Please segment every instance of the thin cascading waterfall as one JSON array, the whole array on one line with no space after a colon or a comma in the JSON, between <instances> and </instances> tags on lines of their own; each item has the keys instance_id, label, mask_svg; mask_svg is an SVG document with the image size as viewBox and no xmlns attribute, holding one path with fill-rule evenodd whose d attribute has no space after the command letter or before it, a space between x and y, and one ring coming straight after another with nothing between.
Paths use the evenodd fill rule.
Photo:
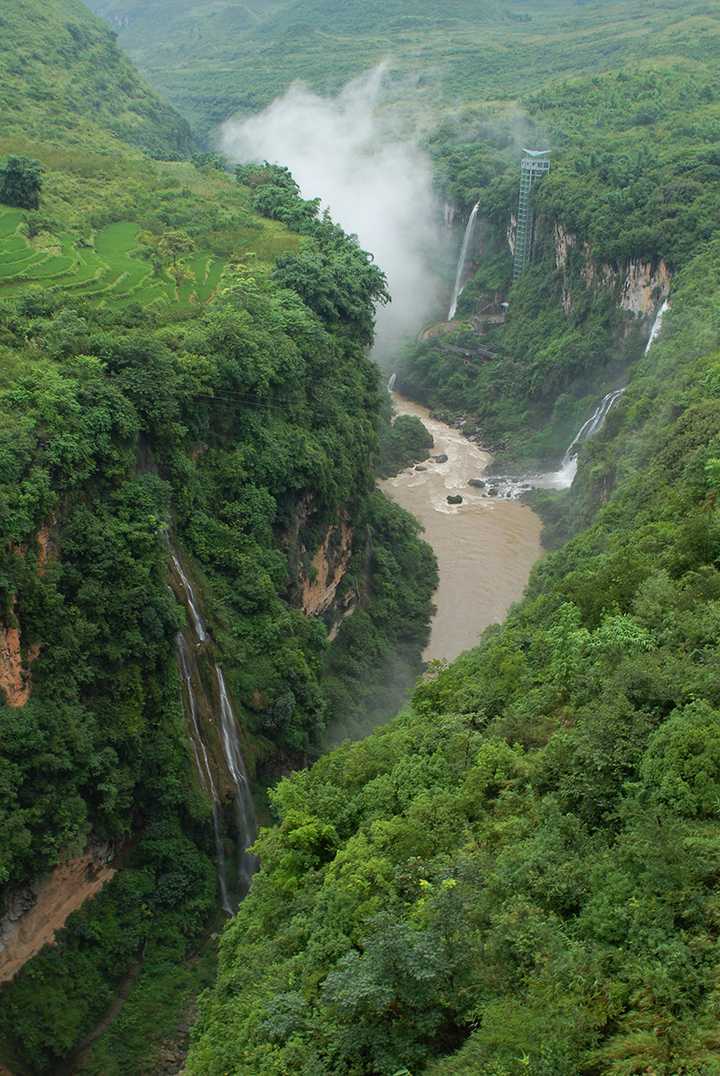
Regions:
<instances>
[{"instance_id":1,"label":"thin cascading waterfall","mask_svg":"<svg viewBox=\"0 0 720 1076\"><path fill-rule=\"evenodd\" d=\"M645 356L649 353L660 334L662 330L665 315L670 307L670 300L666 299L659 310L654 321L645 351Z\"/></svg>"},{"instance_id":2,"label":"thin cascading waterfall","mask_svg":"<svg viewBox=\"0 0 720 1076\"><path fill-rule=\"evenodd\" d=\"M222 818L219 800L207 749L202 736L197 703L193 682L190 653L184 636L180 632L176 638L178 658L187 700L187 713L189 714L192 730L191 740L197 769L201 784L211 799L213 827L215 840L216 861L222 909L229 915L233 915L233 907L230 901L225 853L222 831Z\"/></svg>"},{"instance_id":3,"label":"thin cascading waterfall","mask_svg":"<svg viewBox=\"0 0 720 1076\"><path fill-rule=\"evenodd\" d=\"M544 474L530 475L519 478L500 476L488 480L488 485L494 487L499 497L509 499L515 499L531 489L567 489L572 485L578 469L578 454L582 445L596 435L603 425L610 411L627 389L621 388L610 392L605 395L591 416L581 427L568 448L557 471ZM656 315L645 350L645 356L649 353L662 332L664 318L671 305L669 298L662 305Z\"/></svg>"},{"instance_id":4,"label":"thin cascading waterfall","mask_svg":"<svg viewBox=\"0 0 720 1076\"><path fill-rule=\"evenodd\" d=\"M606 394L592 415L582 426L571 443L566 452L557 475L562 479L566 480L566 485L571 485L577 471L577 457L581 445L593 437L603 425L610 410L625 392L625 387Z\"/></svg>"},{"instance_id":5,"label":"thin cascading waterfall","mask_svg":"<svg viewBox=\"0 0 720 1076\"><path fill-rule=\"evenodd\" d=\"M392 373L388 381L387 386L387 390L390 394L394 391L397 379L397 373Z\"/></svg>"},{"instance_id":6,"label":"thin cascading waterfall","mask_svg":"<svg viewBox=\"0 0 720 1076\"><path fill-rule=\"evenodd\" d=\"M177 556L173 553L171 553L172 562L183 587L186 599L186 603L190 613L194 629L198 642L205 642L208 638L207 633L203 619L198 609L193 589L183 569Z\"/></svg>"},{"instance_id":7,"label":"thin cascading waterfall","mask_svg":"<svg viewBox=\"0 0 720 1076\"><path fill-rule=\"evenodd\" d=\"M605 395L593 413L580 428L569 446L557 471L540 474L528 475L519 478L500 476L488 479L488 485L494 488L498 497L505 499L515 499L533 489L564 490L571 486L577 473L578 463L578 453L582 445L593 437L601 429L610 411L627 389L621 388L610 392Z\"/></svg>"},{"instance_id":8,"label":"thin cascading waterfall","mask_svg":"<svg viewBox=\"0 0 720 1076\"><path fill-rule=\"evenodd\" d=\"M463 289L463 280L467 256L474 233L480 206L478 202L474 207L468 220L459 257L453 293L447 321L452 321L456 315L458 303Z\"/></svg>"},{"instance_id":9,"label":"thin cascading waterfall","mask_svg":"<svg viewBox=\"0 0 720 1076\"><path fill-rule=\"evenodd\" d=\"M222 670L220 666L215 666L220 702L220 727L222 744L227 766L235 787L235 807L239 856L238 872L241 896L245 894L249 888L252 876L257 868L257 858L248 851L255 839L257 830L254 806L239 741L236 722L227 692Z\"/></svg>"}]
</instances>

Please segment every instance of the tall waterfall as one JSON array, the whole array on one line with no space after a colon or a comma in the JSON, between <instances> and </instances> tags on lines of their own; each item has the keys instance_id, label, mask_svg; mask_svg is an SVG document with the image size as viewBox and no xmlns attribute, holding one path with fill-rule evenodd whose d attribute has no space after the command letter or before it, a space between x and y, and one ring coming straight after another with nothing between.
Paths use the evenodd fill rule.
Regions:
<instances>
[{"instance_id":1,"label":"tall waterfall","mask_svg":"<svg viewBox=\"0 0 720 1076\"><path fill-rule=\"evenodd\" d=\"M216 854L216 860L222 909L229 915L234 912L229 896L226 861L222 830L222 819L219 799L206 746L203 739L198 714L198 707L193 682L190 653L185 639L181 632L177 634L176 641L179 662L187 699L187 711L190 717L192 732L191 740L197 769L201 783L210 797L212 806L212 815Z\"/></svg>"},{"instance_id":2,"label":"tall waterfall","mask_svg":"<svg viewBox=\"0 0 720 1076\"><path fill-rule=\"evenodd\" d=\"M397 373L393 372L390 376L387 385L387 390L389 393L393 393L397 379Z\"/></svg>"},{"instance_id":3,"label":"tall waterfall","mask_svg":"<svg viewBox=\"0 0 720 1076\"><path fill-rule=\"evenodd\" d=\"M234 714L229 700L221 666L215 666L220 702L220 716L221 738L227 766L235 786L235 807L238 839L239 861L239 879L241 895L245 895L250 885L251 878L257 867L257 858L247 851L255 838L257 830L254 807L239 741Z\"/></svg>"},{"instance_id":4,"label":"tall waterfall","mask_svg":"<svg viewBox=\"0 0 720 1076\"><path fill-rule=\"evenodd\" d=\"M662 331L664 317L670 306L670 302L668 298L662 305L655 318L644 354L648 354Z\"/></svg>"},{"instance_id":5,"label":"tall waterfall","mask_svg":"<svg viewBox=\"0 0 720 1076\"><path fill-rule=\"evenodd\" d=\"M218 689L220 738L229 776L232 782L236 825L236 840L238 852L238 890L242 898L247 892L258 861L247 850L256 837L255 812L239 741L235 719L229 699L221 667L216 664L215 669ZM180 632L176 641L179 663L187 698L187 709L192 731L191 739L194 757L201 784L211 798L218 874L222 907L229 914L233 913L223 837L222 809L208 751L203 738L197 698L194 683L200 683L197 659L190 649L184 636ZM207 630L199 610L192 586L183 569L177 556L171 551L172 562L182 587L198 645L208 640Z\"/></svg>"},{"instance_id":6,"label":"tall waterfall","mask_svg":"<svg viewBox=\"0 0 720 1076\"><path fill-rule=\"evenodd\" d=\"M172 562L184 589L186 600L186 604L190 612L193 625L198 642L205 642L207 639L207 634L203 620L197 606L193 589L176 555L171 553Z\"/></svg>"},{"instance_id":7,"label":"tall waterfall","mask_svg":"<svg viewBox=\"0 0 720 1076\"><path fill-rule=\"evenodd\" d=\"M458 262L454 288L447 321L452 321L456 315L459 298L462 292L463 278L469 247L474 234L479 208L479 203L474 206L468 220Z\"/></svg>"}]
</instances>

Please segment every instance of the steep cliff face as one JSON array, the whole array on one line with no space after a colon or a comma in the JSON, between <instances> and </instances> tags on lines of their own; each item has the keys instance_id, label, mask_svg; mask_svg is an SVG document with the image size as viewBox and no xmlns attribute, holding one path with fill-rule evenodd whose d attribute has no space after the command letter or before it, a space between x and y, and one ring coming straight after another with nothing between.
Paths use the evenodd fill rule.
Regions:
<instances>
[{"instance_id":1,"label":"steep cliff face","mask_svg":"<svg viewBox=\"0 0 720 1076\"><path fill-rule=\"evenodd\" d=\"M652 317L657 309L669 296L673 277L666 262L662 259L656 264L648 260L634 259L618 267L595 260L592 248L587 242L580 243L576 235L566 230L561 223L556 222L553 227L553 238L556 268L564 274L562 306L568 315L573 309L572 284L581 281L586 288L608 288L618 291L618 306L627 313L644 318Z\"/></svg>"},{"instance_id":2,"label":"steep cliff face","mask_svg":"<svg viewBox=\"0 0 720 1076\"><path fill-rule=\"evenodd\" d=\"M308 616L319 616L327 612L334 603L338 589L346 574L352 554L353 540L353 532L347 514L343 513L337 524L329 527L325 537L312 559L309 568L301 567L302 604L303 612Z\"/></svg>"},{"instance_id":3,"label":"steep cliff face","mask_svg":"<svg viewBox=\"0 0 720 1076\"><path fill-rule=\"evenodd\" d=\"M24 665L21 649L20 630L16 627L0 627L0 690L3 694L7 705L13 708L20 708L26 704L30 696L31 686L30 666L40 650L34 646L28 654L28 666Z\"/></svg>"},{"instance_id":4,"label":"steep cliff face","mask_svg":"<svg viewBox=\"0 0 720 1076\"><path fill-rule=\"evenodd\" d=\"M112 866L113 850L109 845L94 845L82 855L71 859L59 866L47 876L7 897L4 913L0 919L0 983L8 982L44 945L53 943L57 931L64 926L69 916L100 891L116 872Z\"/></svg>"},{"instance_id":5,"label":"steep cliff face","mask_svg":"<svg viewBox=\"0 0 720 1076\"><path fill-rule=\"evenodd\" d=\"M20 628L14 623L16 604L14 598L11 607L10 623L0 624L0 699L4 698L5 703L12 708L21 708L28 702L31 692L31 666L40 654L40 648L37 644L30 647L25 658L23 658L21 632ZM37 551L37 573L43 575L51 547L50 529L48 525L41 527L36 536ZM22 548L16 551L21 555L25 555L26 550Z\"/></svg>"}]
</instances>

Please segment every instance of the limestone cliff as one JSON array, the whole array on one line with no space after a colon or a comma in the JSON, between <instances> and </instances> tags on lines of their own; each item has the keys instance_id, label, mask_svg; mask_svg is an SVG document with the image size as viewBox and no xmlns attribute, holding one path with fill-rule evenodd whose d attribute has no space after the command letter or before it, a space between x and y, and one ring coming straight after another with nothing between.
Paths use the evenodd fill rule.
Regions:
<instances>
[{"instance_id":1,"label":"limestone cliff","mask_svg":"<svg viewBox=\"0 0 720 1076\"><path fill-rule=\"evenodd\" d=\"M556 222L553 227L553 238L556 268L564 274L563 306L567 314L571 313L573 302L570 276L579 277L586 288L597 287L615 289L618 294L618 304L622 310L637 317L651 318L670 293L672 277L667 263L662 259L656 264L648 260L633 259L619 266L615 266L595 260L591 246L587 242L579 243L577 236L565 229L561 223Z\"/></svg>"},{"instance_id":2,"label":"limestone cliff","mask_svg":"<svg viewBox=\"0 0 720 1076\"><path fill-rule=\"evenodd\" d=\"M23 661L21 631L16 622L15 611L16 605L14 597L11 603L10 615L4 624L0 622L0 697L11 708L21 708L27 703L31 692L31 666L38 656L41 648L36 644L28 649L26 662ZM50 530L48 526L43 526L36 535L37 553L37 571L41 576L44 572L51 548ZM26 555L26 548L20 548L15 551L22 556Z\"/></svg>"},{"instance_id":3,"label":"limestone cliff","mask_svg":"<svg viewBox=\"0 0 720 1076\"><path fill-rule=\"evenodd\" d=\"M96 845L90 847L83 855L75 857L55 868L49 875L14 893L6 899L4 912L0 920L0 983L9 981L44 945L53 943L56 932L62 928L70 915L99 892L116 872L112 866L113 851L109 845Z\"/></svg>"},{"instance_id":4,"label":"limestone cliff","mask_svg":"<svg viewBox=\"0 0 720 1076\"><path fill-rule=\"evenodd\" d=\"M324 539L312 558L308 569L303 565L301 569L302 604L303 612L309 616L319 616L327 612L334 603L339 585L343 581L352 556L353 534L347 515L342 513L337 524L329 527Z\"/></svg>"}]
</instances>

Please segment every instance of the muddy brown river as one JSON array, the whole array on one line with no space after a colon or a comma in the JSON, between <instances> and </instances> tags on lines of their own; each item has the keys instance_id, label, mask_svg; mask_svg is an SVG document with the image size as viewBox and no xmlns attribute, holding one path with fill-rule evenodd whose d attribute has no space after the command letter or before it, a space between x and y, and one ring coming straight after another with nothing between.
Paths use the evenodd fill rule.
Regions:
<instances>
[{"instance_id":1,"label":"muddy brown river","mask_svg":"<svg viewBox=\"0 0 720 1076\"><path fill-rule=\"evenodd\" d=\"M434 598L437 609L424 659L452 659L475 644L486 626L503 620L510 606L522 596L532 566L541 554L539 518L527 507L516 502L490 499L467 485L470 478L482 478L492 457L450 426L431 417L427 409L393 393L396 413L418 416L434 438L433 455L447 454L447 463L423 463L427 470L418 472L413 468L380 483L386 495L414 515L424 527L425 537L436 553L439 569L439 586ZM462 494L463 504L455 506L447 504L448 494Z\"/></svg>"}]
</instances>

